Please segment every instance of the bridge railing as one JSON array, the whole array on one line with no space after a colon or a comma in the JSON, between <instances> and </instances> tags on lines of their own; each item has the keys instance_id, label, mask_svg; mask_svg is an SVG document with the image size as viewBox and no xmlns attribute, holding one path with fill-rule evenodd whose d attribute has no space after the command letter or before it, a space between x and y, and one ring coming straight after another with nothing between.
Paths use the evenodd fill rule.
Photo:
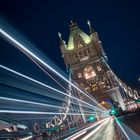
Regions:
<instances>
[{"instance_id":1,"label":"bridge railing","mask_svg":"<svg viewBox=\"0 0 140 140\"><path fill-rule=\"evenodd\" d=\"M115 138L113 139L122 140L130 140L130 139L124 130L121 125L118 121L116 117L114 122L115 130Z\"/></svg>"}]
</instances>

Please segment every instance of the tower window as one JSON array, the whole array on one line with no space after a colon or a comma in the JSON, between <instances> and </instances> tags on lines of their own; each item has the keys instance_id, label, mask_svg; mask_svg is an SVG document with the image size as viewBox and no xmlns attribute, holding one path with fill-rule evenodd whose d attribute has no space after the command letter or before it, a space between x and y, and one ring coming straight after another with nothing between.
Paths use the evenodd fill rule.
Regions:
<instances>
[{"instance_id":1,"label":"tower window","mask_svg":"<svg viewBox=\"0 0 140 140\"><path fill-rule=\"evenodd\" d=\"M100 66L97 66L97 70L100 71L102 70Z\"/></svg>"},{"instance_id":2,"label":"tower window","mask_svg":"<svg viewBox=\"0 0 140 140\"><path fill-rule=\"evenodd\" d=\"M77 53L74 55L76 59L78 58L78 54Z\"/></svg>"},{"instance_id":3,"label":"tower window","mask_svg":"<svg viewBox=\"0 0 140 140\"><path fill-rule=\"evenodd\" d=\"M80 73L78 73L78 78L82 78L82 74Z\"/></svg>"},{"instance_id":4,"label":"tower window","mask_svg":"<svg viewBox=\"0 0 140 140\"><path fill-rule=\"evenodd\" d=\"M92 66L86 66L84 69L84 73L85 79L89 79L95 77L96 75L95 71L93 70Z\"/></svg>"},{"instance_id":5,"label":"tower window","mask_svg":"<svg viewBox=\"0 0 140 140\"><path fill-rule=\"evenodd\" d=\"M91 52L90 48L87 48L87 52L90 53L91 53Z\"/></svg>"},{"instance_id":6,"label":"tower window","mask_svg":"<svg viewBox=\"0 0 140 140\"><path fill-rule=\"evenodd\" d=\"M85 49L83 52L84 56L87 56L87 53Z\"/></svg>"},{"instance_id":7,"label":"tower window","mask_svg":"<svg viewBox=\"0 0 140 140\"><path fill-rule=\"evenodd\" d=\"M83 45L79 43L77 44L78 48L81 48L82 46Z\"/></svg>"}]
</instances>

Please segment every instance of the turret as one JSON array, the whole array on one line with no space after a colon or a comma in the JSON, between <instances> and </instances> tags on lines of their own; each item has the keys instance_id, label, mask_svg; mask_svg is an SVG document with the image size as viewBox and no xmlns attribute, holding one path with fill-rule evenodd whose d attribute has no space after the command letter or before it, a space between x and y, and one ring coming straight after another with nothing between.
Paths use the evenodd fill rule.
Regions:
<instances>
[{"instance_id":1,"label":"turret","mask_svg":"<svg viewBox=\"0 0 140 140\"><path fill-rule=\"evenodd\" d=\"M60 39L60 47L62 55L63 58L65 54L67 50L66 51L67 47L67 46L64 40L63 40L60 32L58 32L58 35Z\"/></svg>"},{"instance_id":2,"label":"turret","mask_svg":"<svg viewBox=\"0 0 140 140\"><path fill-rule=\"evenodd\" d=\"M70 31L78 27L77 24L78 23L76 23L71 20L71 24L69 25Z\"/></svg>"},{"instance_id":3,"label":"turret","mask_svg":"<svg viewBox=\"0 0 140 140\"><path fill-rule=\"evenodd\" d=\"M107 57L105 52L101 44L101 41L99 39L98 34L91 25L90 21L88 19L87 23L89 27L90 36L94 43L95 42L99 42L96 44L100 44L97 46L100 46L100 49L103 57L107 60Z\"/></svg>"},{"instance_id":4,"label":"turret","mask_svg":"<svg viewBox=\"0 0 140 140\"><path fill-rule=\"evenodd\" d=\"M99 41L98 33L97 33L91 25L90 21L88 19L87 23L89 27L90 36L93 40L94 41Z\"/></svg>"},{"instance_id":5,"label":"turret","mask_svg":"<svg viewBox=\"0 0 140 140\"><path fill-rule=\"evenodd\" d=\"M90 43L91 39L89 35L88 35L78 27L78 26L75 22L71 21L71 23L69 27L70 27L70 33L68 41L68 46L67 44L68 47L67 48L69 51L80 48L80 47L84 46L89 43Z\"/></svg>"}]
</instances>

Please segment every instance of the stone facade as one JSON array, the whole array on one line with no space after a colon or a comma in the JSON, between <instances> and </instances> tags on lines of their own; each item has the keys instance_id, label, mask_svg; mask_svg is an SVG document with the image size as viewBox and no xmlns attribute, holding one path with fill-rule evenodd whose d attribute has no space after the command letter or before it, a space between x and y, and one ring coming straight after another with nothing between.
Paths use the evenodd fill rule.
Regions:
<instances>
[{"instance_id":1,"label":"stone facade","mask_svg":"<svg viewBox=\"0 0 140 140\"><path fill-rule=\"evenodd\" d=\"M113 104L111 105L117 104L124 110L125 110L125 106L117 83L112 73L112 72L107 63L107 58L102 46L101 42L99 39L98 34L91 26L89 22L90 35L87 34L80 29L77 25L77 24L72 22L70 26L70 34L69 39L67 45L63 40L60 35L60 47L65 64L67 68L71 70L72 78L77 83L95 98L97 99L99 103L106 102Z\"/></svg>"}]
</instances>

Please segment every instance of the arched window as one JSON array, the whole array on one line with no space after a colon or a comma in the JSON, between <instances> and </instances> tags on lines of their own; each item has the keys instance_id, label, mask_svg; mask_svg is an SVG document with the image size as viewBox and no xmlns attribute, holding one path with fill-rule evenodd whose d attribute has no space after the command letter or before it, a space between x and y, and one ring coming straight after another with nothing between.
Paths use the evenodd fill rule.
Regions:
<instances>
[{"instance_id":1,"label":"arched window","mask_svg":"<svg viewBox=\"0 0 140 140\"><path fill-rule=\"evenodd\" d=\"M92 66L89 65L85 67L84 70L84 75L85 79L89 79L96 76L96 74L92 67Z\"/></svg>"}]
</instances>

